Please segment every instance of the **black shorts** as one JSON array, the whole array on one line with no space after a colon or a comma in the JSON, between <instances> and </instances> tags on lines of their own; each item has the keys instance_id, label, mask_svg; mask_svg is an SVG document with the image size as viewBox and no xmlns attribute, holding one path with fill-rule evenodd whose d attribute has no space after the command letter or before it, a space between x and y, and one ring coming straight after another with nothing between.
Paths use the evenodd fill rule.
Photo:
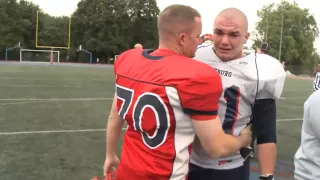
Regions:
<instances>
[{"instance_id":1,"label":"black shorts","mask_svg":"<svg viewBox=\"0 0 320 180\"><path fill-rule=\"evenodd\" d=\"M188 180L249 180L250 174L250 161L246 161L244 165L240 167L232 169L226 170L222 170L208 169L200 167L194 164L190 163L190 167L189 171Z\"/></svg>"}]
</instances>

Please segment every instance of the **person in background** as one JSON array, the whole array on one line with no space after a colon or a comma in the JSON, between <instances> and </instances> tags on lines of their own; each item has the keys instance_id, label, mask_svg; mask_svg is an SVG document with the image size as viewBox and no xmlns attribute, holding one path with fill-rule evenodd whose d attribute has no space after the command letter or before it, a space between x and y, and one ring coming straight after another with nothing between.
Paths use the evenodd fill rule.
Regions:
<instances>
[{"instance_id":1,"label":"person in background","mask_svg":"<svg viewBox=\"0 0 320 180\"><path fill-rule=\"evenodd\" d=\"M270 50L271 46L266 42L263 42L260 47L259 50L260 48L260 53L263 54L268 54Z\"/></svg>"},{"instance_id":2,"label":"person in background","mask_svg":"<svg viewBox=\"0 0 320 180\"><path fill-rule=\"evenodd\" d=\"M139 43L138 43L134 45L134 48L137 49L143 49L143 46Z\"/></svg>"},{"instance_id":3,"label":"person in background","mask_svg":"<svg viewBox=\"0 0 320 180\"><path fill-rule=\"evenodd\" d=\"M294 180L319 180L320 178L320 119L320 91L315 91L309 97L304 104L304 108L303 123L301 133L301 144L296 153L294 157L294 164L295 168L294 173Z\"/></svg>"},{"instance_id":4,"label":"person in background","mask_svg":"<svg viewBox=\"0 0 320 180\"><path fill-rule=\"evenodd\" d=\"M317 71L316 76L314 80L313 85L314 91L320 90L320 64L318 64L317 67Z\"/></svg>"}]
</instances>

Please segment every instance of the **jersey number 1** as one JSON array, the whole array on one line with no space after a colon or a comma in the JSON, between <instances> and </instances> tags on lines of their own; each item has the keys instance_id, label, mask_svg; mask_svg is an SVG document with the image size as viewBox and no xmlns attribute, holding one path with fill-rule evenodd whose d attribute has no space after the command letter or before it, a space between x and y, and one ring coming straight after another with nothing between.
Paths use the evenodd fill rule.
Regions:
<instances>
[{"instance_id":1,"label":"jersey number 1","mask_svg":"<svg viewBox=\"0 0 320 180\"><path fill-rule=\"evenodd\" d=\"M240 94L240 90L239 87L235 86L230 86L232 87L227 88L224 93L224 97L227 103L227 106L224 120L223 124L223 128L225 132L225 133L233 135L234 127L236 121L238 117L238 110Z\"/></svg>"}]
</instances>

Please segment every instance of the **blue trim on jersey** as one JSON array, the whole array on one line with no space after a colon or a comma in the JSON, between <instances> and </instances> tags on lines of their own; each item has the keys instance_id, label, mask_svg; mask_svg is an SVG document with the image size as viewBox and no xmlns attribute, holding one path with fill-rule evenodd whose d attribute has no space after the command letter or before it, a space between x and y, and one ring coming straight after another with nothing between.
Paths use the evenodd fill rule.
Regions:
<instances>
[{"instance_id":1,"label":"blue trim on jersey","mask_svg":"<svg viewBox=\"0 0 320 180\"><path fill-rule=\"evenodd\" d=\"M165 57L166 56L153 56L149 54L153 52L156 50L150 49L145 49L147 50L143 50L142 55L143 56L148 59L153 60L159 60Z\"/></svg>"}]
</instances>

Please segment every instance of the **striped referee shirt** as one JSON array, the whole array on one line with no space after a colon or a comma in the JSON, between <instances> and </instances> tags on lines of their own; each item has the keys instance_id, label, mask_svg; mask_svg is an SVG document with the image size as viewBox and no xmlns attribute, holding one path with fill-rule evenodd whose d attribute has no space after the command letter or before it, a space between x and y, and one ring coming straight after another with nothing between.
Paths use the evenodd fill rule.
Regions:
<instances>
[{"instance_id":1,"label":"striped referee shirt","mask_svg":"<svg viewBox=\"0 0 320 180\"><path fill-rule=\"evenodd\" d=\"M320 72L317 72L314 82L313 83L315 92L317 90L320 90Z\"/></svg>"}]
</instances>

